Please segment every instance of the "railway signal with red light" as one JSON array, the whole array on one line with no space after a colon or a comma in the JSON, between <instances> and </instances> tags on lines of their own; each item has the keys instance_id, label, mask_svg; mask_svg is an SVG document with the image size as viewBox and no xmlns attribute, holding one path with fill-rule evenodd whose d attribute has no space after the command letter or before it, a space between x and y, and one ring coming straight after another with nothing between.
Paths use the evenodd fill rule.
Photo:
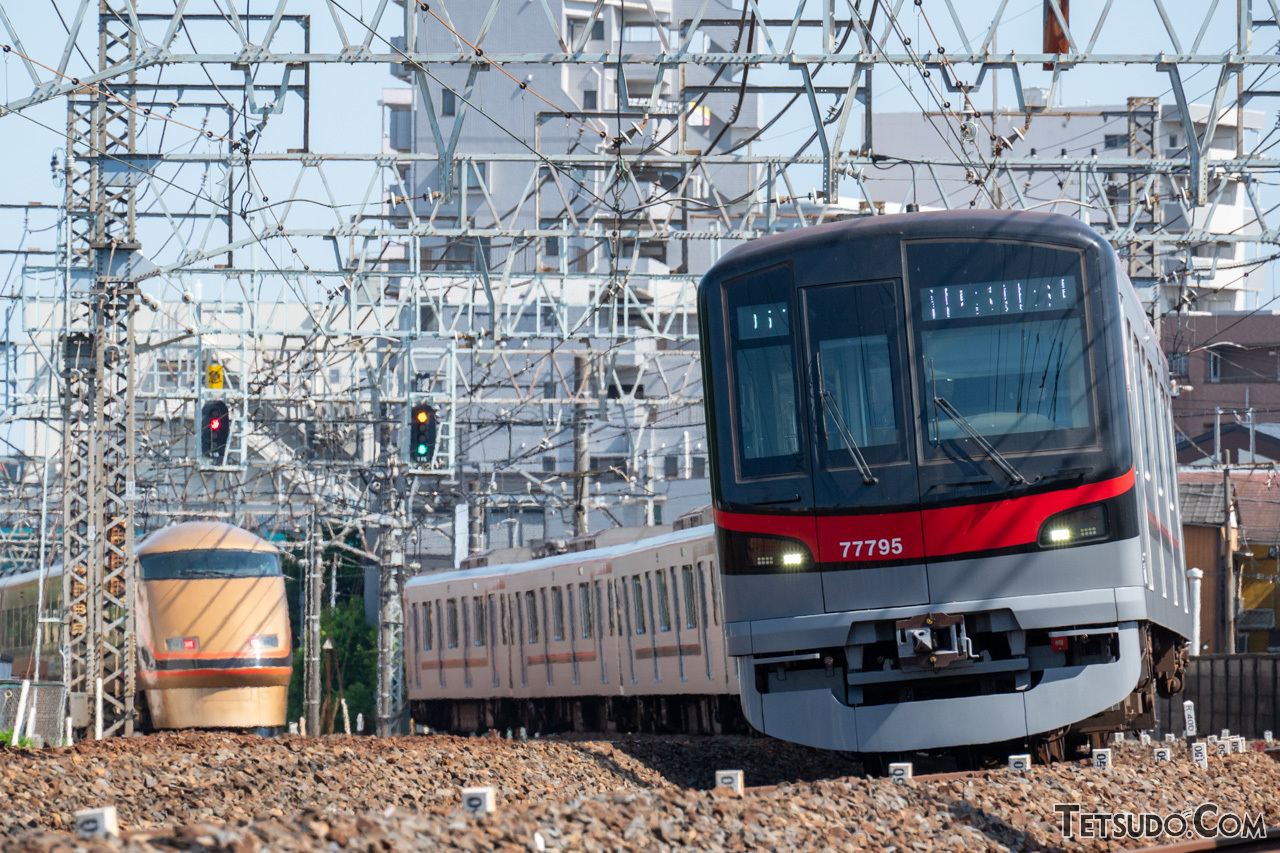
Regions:
<instances>
[{"instance_id":1,"label":"railway signal with red light","mask_svg":"<svg viewBox=\"0 0 1280 853\"><path fill-rule=\"evenodd\" d=\"M408 453L410 463L429 467L434 456L437 434L437 417L434 408L425 403L412 407L410 415Z\"/></svg>"},{"instance_id":2,"label":"railway signal with red light","mask_svg":"<svg viewBox=\"0 0 1280 853\"><path fill-rule=\"evenodd\" d=\"M229 409L226 403L221 401L211 401L203 407L201 418L201 451L204 456L220 461L225 457L230 431Z\"/></svg>"}]
</instances>

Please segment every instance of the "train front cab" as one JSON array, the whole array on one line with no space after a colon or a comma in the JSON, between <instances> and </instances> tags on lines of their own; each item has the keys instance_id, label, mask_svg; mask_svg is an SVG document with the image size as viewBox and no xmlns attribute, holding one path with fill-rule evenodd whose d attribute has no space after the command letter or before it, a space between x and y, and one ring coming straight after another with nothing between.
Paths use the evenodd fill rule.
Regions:
<instances>
[{"instance_id":1,"label":"train front cab","mask_svg":"<svg viewBox=\"0 0 1280 853\"><path fill-rule=\"evenodd\" d=\"M1160 357L1132 312L1132 290L1115 267L1115 255L1094 231L1064 216L988 212L885 217L820 227L751 243L728 255L702 282L700 305L718 550L723 578L728 650L739 662L743 709L756 729L795 742L846 750L891 751L999 741L1053 732L1127 702L1144 676L1149 634L1157 637L1155 656L1168 663L1180 635L1189 633L1174 481Z\"/></svg>"}]
</instances>

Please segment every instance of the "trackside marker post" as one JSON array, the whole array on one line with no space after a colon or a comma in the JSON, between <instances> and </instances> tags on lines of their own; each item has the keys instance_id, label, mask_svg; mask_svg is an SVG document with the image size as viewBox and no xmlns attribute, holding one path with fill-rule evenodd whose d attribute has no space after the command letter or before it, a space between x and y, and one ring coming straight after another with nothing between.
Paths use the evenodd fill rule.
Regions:
<instances>
[{"instance_id":1,"label":"trackside marker post","mask_svg":"<svg viewBox=\"0 0 1280 853\"><path fill-rule=\"evenodd\" d=\"M913 779L913 767L911 762L898 762L896 763L890 763L888 768L891 781L895 784L903 784L908 780Z\"/></svg>"},{"instance_id":2,"label":"trackside marker post","mask_svg":"<svg viewBox=\"0 0 1280 853\"><path fill-rule=\"evenodd\" d=\"M495 790L492 786L463 788L461 794L463 808L473 815L477 816L494 812L495 808Z\"/></svg>"},{"instance_id":3,"label":"trackside marker post","mask_svg":"<svg viewBox=\"0 0 1280 853\"><path fill-rule=\"evenodd\" d=\"M1171 759L1171 749L1167 747L1159 747L1154 749L1154 759L1156 763L1168 763Z\"/></svg>"},{"instance_id":4,"label":"trackside marker post","mask_svg":"<svg viewBox=\"0 0 1280 853\"><path fill-rule=\"evenodd\" d=\"M716 788L728 791L739 797L743 796L744 792L744 774L742 770L717 770L714 775Z\"/></svg>"},{"instance_id":5,"label":"trackside marker post","mask_svg":"<svg viewBox=\"0 0 1280 853\"><path fill-rule=\"evenodd\" d=\"M1015 755L1010 755L1008 759L1008 769L1015 772L1028 772L1032 764L1030 754L1019 754Z\"/></svg>"},{"instance_id":6,"label":"trackside marker post","mask_svg":"<svg viewBox=\"0 0 1280 853\"><path fill-rule=\"evenodd\" d=\"M1204 741L1194 742L1191 746L1191 754L1193 762L1202 768L1208 769L1208 747Z\"/></svg>"},{"instance_id":7,"label":"trackside marker post","mask_svg":"<svg viewBox=\"0 0 1280 853\"><path fill-rule=\"evenodd\" d=\"M1194 703L1190 700L1186 700L1183 704L1184 716L1184 735L1189 738L1194 737L1197 733Z\"/></svg>"},{"instance_id":8,"label":"trackside marker post","mask_svg":"<svg viewBox=\"0 0 1280 853\"><path fill-rule=\"evenodd\" d=\"M75 811L73 815L77 833L80 837L85 838L108 836L119 836L119 826L116 806L106 806Z\"/></svg>"},{"instance_id":9,"label":"trackside marker post","mask_svg":"<svg viewBox=\"0 0 1280 853\"><path fill-rule=\"evenodd\" d=\"M1093 765L1095 769L1104 770L1109 770L1112 766L1112 750L1108 748L1093 749L1092 754Z\"/></svg>"}]
</instances>

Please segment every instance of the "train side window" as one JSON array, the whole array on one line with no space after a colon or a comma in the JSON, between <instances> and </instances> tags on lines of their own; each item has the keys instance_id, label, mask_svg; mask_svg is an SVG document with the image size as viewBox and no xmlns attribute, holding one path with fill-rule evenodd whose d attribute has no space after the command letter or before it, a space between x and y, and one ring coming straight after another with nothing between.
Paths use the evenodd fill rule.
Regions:
<instances>
[{"instance_id":1,"label":"train side window","mask_svg":"<svg viewBox=\"0 0 1280 853\"><path fill-rule=\"evenodd\" d=\"M711 588L712 606L712 615L714 624L719 625L721 621L720 604L720 593L717 573L713 568L710 573L709 583Z\"/></svg>"},{"instance_id":2,"label":"train side window","mask_svg":"<svg viewBox=\"0 0 1280 853\"><path fill-rule=\"evenodd\" d=\"M645 624L645 611L642 581L639 575L632 576L635 622L635 632L637 635L646 633Z\"/></svg>"},{"instance_id":3,"label":"train side window","mask_svg":"<svg viewBox=\"0 0 1280 853\"><path fill-rule=\"evenodd\" d=\"M744 478L793 474L803 470L795 355L792 336L791 273L788 265L734 279L725 286L726 315L731 353L730 366L733 376L731 384L737 418L734 431L740 476Z\"/></svg>"},{"instance_id":4,"label":"train side window","mask_svg":"<svg viewBox=\"0 0 1280 853\"><path fill-rule=\"evenodd\" d=\"M615 617L616 605L616 595L614 581L610 580L606 582L607 596L607 616L608 632L610 636L614 636L616 632L616 622Z\"/></svg>"},{"instance_id":5,"label":"train side window","mask_svg":"<svg viewBox=\"0 0 1280 853\"><path fill-rule=\"evenodd\" d=\"M457 599L448 599L446 603L448 638L448 648L457 648L459 639L459 617Z\"/></svg>"},{"instance_id":6,"label":"train side window","mask_svg":"<svg viewBox=\"0 0 1280 853\"><path fill-rule=\"evenodd\" d=\"M682 568L682 583L686 628L693 629L698 627L693 567L685 564Z\"/></svg>"},{"instance_id":7,"label":"train side window","mask_svg":"<svg viewBox=\"0 0 1280 853\"><path fill-rule=\"evenodd\" d=\"M526 599L527 628L529 644L535 644L539 642L538 613L536 594L532 591L525 593Z\"/></svg>"},{"instance_id":8,"label":"train side window","mask_svg":"<svg viewBox=\"0 0 1280 853\"><path fill-rule=\"evenodd\" d=\"M668 595L667 573L665 568L656 571L658 600L657 605L659 625L659 630L663 632L671 631L670 609Z\"/></svg>"},{"instance_id":9,"label":"train side window","mask_svg":"<svg viewBox=\"0 0 1280 853\"><path fill-rule=\"evenodd\" d=\"M591 639L594 634L594 623L590 591L590 585L582 582L579 586L579 606L581 618L582 639Z\"/></svg>"},{"instance_id":10,"label":"train side window","mask_svg":"<svg viewBox=\"0 0 1280 853\"><path fill-rule=\"evenodd\" d=\"M420 637L419 606L416 602L411 605L411 619L410 621L412 634L413 648L419 648L421 640Z\"/></svg>"},{"instance_id":11,"label":"train side window","mask_svg":"<svg viewBox=\"0 0 1280 853\"><path fill-rule=\"evenodd\" d=\"M423 650L428 651L433 648L433 633L432 602L427 602L422 609L422 646Z\"/></svg>"},{"instance_id":12,"label":"train side window","mask_svg":"<svg viewBox=\"0 0 1280 853\"><path fill-rule=\"evenodd\" d=\"M506 646L509 642L508 635L508 626L507 601L506 596L499 594L499 616L501 643Z\"/></svg>"},{"instance_id":13,"label":"train side window","mask_svg":"<svg viewBox=\"0 0 1280 853\"><path fill-rule=\"evenodd\" d=\"M565 639L565 620L563 596L563 590L559 587L551 587L553 635L554 640L561 641Z\"/></svg>"},{"instance_id":14,"label":"train side window","mask_svg":"<svg viewBox=\"0 0 1280 853\"><path fill-rule=\"evenodd\" d=\"M475 638L472 643L478 647L482 647L486 645L487 622L484 601L483 597L473 597L474 614L473 623Z\"/></svg>"}]
</instances>

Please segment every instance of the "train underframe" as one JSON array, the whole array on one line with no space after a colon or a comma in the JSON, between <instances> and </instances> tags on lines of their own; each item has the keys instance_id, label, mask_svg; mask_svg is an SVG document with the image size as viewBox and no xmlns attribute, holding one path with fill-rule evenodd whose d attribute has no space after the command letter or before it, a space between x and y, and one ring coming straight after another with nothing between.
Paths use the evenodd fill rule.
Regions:
<instances>
[{"instance_id":1,"label":"train underframe","mask_svg":"<svg viewBox=\"0 0 1280 853\"><path fill-rule=\"evenodd\" d=\"M460 734L524 728L529 734L575 732L681 734L750 734L754 731L748 723L737 696L727 695L697 696L574 697L516 699L508 698L419 700L411 702L411 717L434 731ZM1182 691L1189 654L1184 639L1155 623L1142 624L1142 663L1139 681L1120 703L1070 725L1024 738L996 743L923 751L953 758L961 765L976 766L992 758L1002 761L1012 751L1031 750L1040 763L1072 759L1079 750L1102 745L1114 732L1155 729L1156 696L1173 696ZM900 755L885 753L882 758L889 760Z\"/></svg>"},{"instance_id":2,"label":"train underframe","mask_svg":"<svg viewBox=\"0 0 1280 853\"><path fill-rule=\"evenodd\" d=\"M433 731L464 734L523 729L530 734L571 732L682 734L746 734L751 732L736 695L670 695L664 696L509 698L416 700L411 702L411 717L415 723L426 725Z\"/></svg>"}]
</instances>

